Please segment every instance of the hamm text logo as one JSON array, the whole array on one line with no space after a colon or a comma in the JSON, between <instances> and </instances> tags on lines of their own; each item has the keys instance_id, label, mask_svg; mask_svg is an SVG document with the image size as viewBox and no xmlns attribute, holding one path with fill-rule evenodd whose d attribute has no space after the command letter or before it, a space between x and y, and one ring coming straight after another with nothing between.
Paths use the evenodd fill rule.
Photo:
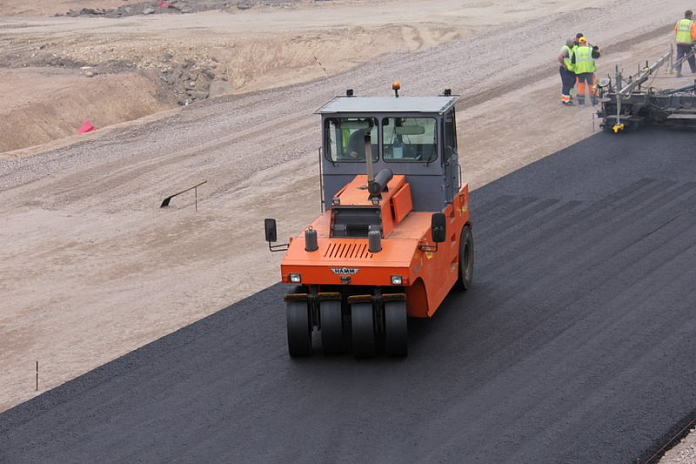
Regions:
<instances>
[{"instance_id":1,"label":"hamm text logo","mask_svg":"<svg viewBox=\"0 0 696 464\"><path fill-rule=\"evenodd\" d=\"M334 274L341 275L352 275L356 274L359 270L359 268L350 268L345 267L341 268L330 268L330 269Z\"/></svg>"}]
</instances>

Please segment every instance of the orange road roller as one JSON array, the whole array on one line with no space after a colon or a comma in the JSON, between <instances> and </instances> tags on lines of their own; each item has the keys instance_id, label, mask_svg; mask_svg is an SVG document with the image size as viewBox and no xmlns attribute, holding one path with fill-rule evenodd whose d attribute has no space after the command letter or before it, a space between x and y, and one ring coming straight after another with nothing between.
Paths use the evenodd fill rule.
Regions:
<instances>
[{"instance_id":1,"label":"orange road roller","mask_svg":"<svg viewBox=\"0 0 696 464\"><path fill-rule=\"evenodd\" d=\"M318 331L323 354L341 354L351 349L355 357L370 357L382 352L389 356L406 357L408 350L408 318L431 318L453 287L466 291L473 281L474 245L470 218L468 185L462 182L457 146L455 103L458 98L447 88L442 95L431 97L399 97L399 85L395 82L393 97L356 97L350 88L344 96L334 98L317 110L322 122L322 142L320 161L321 215L286 244L277 244L276 220L265 219L265 234L271 251L286 251L281 263L282 282L293 286L284 297L287 314L287 334L289 353L293 357L310 355L313 350L313 332Z\"/></svg>"}]
</instances>

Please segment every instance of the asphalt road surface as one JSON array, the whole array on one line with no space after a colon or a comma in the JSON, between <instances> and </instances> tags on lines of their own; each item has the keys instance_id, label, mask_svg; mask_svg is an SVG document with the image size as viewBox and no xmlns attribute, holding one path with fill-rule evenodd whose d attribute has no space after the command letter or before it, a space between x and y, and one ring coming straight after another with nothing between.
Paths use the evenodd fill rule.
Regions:
<instances>
[{"instance_id":1,"label":"asphalt road surface","mask_svg":"<svg viewBox=\"0 0 696 464\"><path fill-rule=\"evenodd\" d=\"M281 285L276 285L0 415L0 462L284 462L629 463L646 458L696 414L696 154L694 133L650 129L616 136L602 133L472 192L476 261L472 291L452 294L432 320L409 320L409 357L400 361L383 357L359 362L350 356L324 357L318 351L311 359L291 360L287 354Z\"/></svg>"}]
</instances>

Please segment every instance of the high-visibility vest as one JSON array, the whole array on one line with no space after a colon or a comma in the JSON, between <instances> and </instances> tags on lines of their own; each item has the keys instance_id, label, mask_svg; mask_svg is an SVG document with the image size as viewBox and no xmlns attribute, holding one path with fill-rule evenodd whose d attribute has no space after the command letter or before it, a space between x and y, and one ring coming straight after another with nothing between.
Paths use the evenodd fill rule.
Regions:
<instances>
[{"instance_id":1,"label":"high-visibility vest","mask_svg":"<svg viewBox=\"0 0 696 464\"><path fill-rule=\"evenodd\" d=\"M575 52L575 74L594 73L596 70L595 60L592 57L592 48L588 46L579 46Z\"/></svg>"},{"instance_id":2,"label":"high-visibility vest","mask_svg":"<svg viewBox=\"0 0 696 464\"><path fill-rule=\"evenodd\" d=\"M686 18L681 20L677 24L676 43L692 44L691 29L693 23L694 22Z\"/></svg>"},{"instance_id":3,"label":"high-visibility vest","mask_svg":"<svg viewBox=\"0 0 696 464\"><path fill-rule=\"evenodd\" d=\"M563 45L561 49L561 53L562 55L564 50L567 50L567 57L564 57L564 62L568 71L573 72L574 72L575 66L571 61L573 52L571 48L566 45Z\"/></svg>"}]
</instances>

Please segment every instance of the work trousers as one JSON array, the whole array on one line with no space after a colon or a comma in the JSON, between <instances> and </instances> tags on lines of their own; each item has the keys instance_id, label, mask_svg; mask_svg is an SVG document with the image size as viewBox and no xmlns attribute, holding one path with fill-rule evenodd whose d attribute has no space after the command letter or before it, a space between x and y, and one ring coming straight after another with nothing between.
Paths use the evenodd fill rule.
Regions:
<instances>
[{"instance_id":1,"label":"work trousers","mask_svg":"<svg viewBox=\"0 0 696 464\"><path fill-rule=\"evenodd\" d=\"M595 83L595 77L594 73L582 73L576 75L577 79L577 100L579 105L584 105L585 101L586 85L588 86L592 104L595 105L596 101L597 91Z\"/></svg>"},{"instance_id":2,"label":"work trousers","mask_svg":"<svg viewBox=\"0 0 696 464\"><path fill-rule=\"evenodd\" d=\"M689 53L692 49L692 45L682 44L677 44L677 62L685 55ZM696 57L693 55L687 59L692 73L696 73ZM679 62L676 67L677 74L681 74L683 62Z\"/></svg>"},{"instance_id":3,"label":"work trousers","mask_svg":"<svg viewBox=\"0 0 696 464\"><path fill-rule=\"evenodd\" d=\"M562 102L567 103L571 101L571 92L575 84L576 79L574 73L568 70L563 66L559 66L559 71L562 83L562 94L561 96Z\"/></svg>"}]
</instances>

